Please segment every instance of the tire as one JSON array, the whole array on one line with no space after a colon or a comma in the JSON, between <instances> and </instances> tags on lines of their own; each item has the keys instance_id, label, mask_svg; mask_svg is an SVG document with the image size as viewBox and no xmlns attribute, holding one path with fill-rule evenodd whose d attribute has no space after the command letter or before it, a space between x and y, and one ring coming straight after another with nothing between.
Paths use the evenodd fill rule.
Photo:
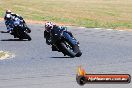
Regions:
<instances>
[{"instance_id":1,"label":"tire","mask_svg":"<svg viewBox=\"0 0 132 88\"><path fill-rule=\"evenodd\" d=\"M29 40L27 41L31 41L32 40L30 36L29 36L26 32L24 37L27 39Z\"/></svg>"},{"instance_id":2,"label":"tire","mask_svg":"<svg viewBox=\"0 0 132 88\"><path fill-rule=\"evenodd\" d=\"M83 54L82 53L80 50L78 45L75 45L74 48L74 52L76 52L76 55L74 56L79 57Z\"/></svg>"},{"instance_id":3,"label":"tire","mask_svg":"<svg viewBox=\"0 0 132 88\"><path fill-rule=\"evenodd\" d=\"M66 44L62 42L61 44L60 42L58 49L65 55L63 56L67 55L73 58L74 58L76 54L67 48Z\"/></svg>"},{"instance_id":4,"label":"tire","mask_svg":"<svg viewBox=\"0 0 132 88\"><path fill-rule=\"evenodd\" d=\"M59 45L61 45L60 49L64 55L67 55L71 57L80 57L82 54L79 49L78 45L73 46L72 49L69 49L66 44L67 43L68 45L68 42L64 41L66 42L63 42Z\"/></svg>"}]
</instances>

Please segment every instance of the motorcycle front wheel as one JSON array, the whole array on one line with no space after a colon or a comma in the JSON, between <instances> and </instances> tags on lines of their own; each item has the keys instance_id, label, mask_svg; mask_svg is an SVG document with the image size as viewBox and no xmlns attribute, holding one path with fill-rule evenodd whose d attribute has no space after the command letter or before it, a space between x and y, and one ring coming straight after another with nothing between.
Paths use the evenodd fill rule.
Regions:
<instances>
[{"instance_id":1,"label":"motorcycle front wheel","mask_svg":"<svg viewBox=\"0 0 132 88\"><path fill-rule=\"evenodd\" d=\"M80 57L82 54L80 50L78 45L71 46L68 42L65 41L61 43L60 46L61 46L60 49L64 55L67 55L71 57Z\"/></svg>"}]
</instances>

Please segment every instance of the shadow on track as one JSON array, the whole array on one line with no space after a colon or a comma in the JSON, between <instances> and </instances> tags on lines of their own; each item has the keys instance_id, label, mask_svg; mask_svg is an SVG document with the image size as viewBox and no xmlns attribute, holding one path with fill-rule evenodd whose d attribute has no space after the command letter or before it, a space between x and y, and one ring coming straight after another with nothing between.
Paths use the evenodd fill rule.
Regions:
<instances>
[{"instance_id":1,"label":"shadow on track","mask_svg":"<svg viewBox=\"0 0 132 88\"><path fill-rule=\"evenodd\" d=\"M3 39L0 41L27 41L29 40L25 40L17 39Z\"/></svg>"},{"instance_id":2,"label":"shadow on track","mask_svg":"<svg viewBox=\"0 0 132 88\"><path fill-rule=\"evenodd\" d=\"M71 57L49 57L52 58L73 58Z\"/></svg>"},{"instance_id":3,"label":"shadow on track","mask_svg":"<svg viewBox=\"0 0 132 88\"><path fill-rule=\"evenodd\" d=\"M0 31L0 33L8 33L10 32L4 31Z\"/></svg>"}]
</instances>

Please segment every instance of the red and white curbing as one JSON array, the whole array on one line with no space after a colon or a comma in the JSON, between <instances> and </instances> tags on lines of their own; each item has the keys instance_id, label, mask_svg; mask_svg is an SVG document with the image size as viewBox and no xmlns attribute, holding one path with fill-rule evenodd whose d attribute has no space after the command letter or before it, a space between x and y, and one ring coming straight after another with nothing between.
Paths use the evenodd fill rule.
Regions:
<instances>
[{"instance_id":1,"label":"red and white curbing","mask_svg":"<svg viewBox=\"0 0 132 88\"><path fill-rule=\"evenodd\" d=\"M120 30L108 28L109 29L103 28L89 28L92 29L98 30L102 30L115 31L121 31L119 32L128 31L126 30ZM83 29L88 29L85 27L78 27L76 28ZM71 26L66 26L69 27L73 27Z\"/></svg>"},{"instance_id":2,"label":"red and white curbing","mask_svg":"<svg viewBox=\"0 0 132 88\"><path fill-rule=\"evenodd\" d=\"M122 32L127 30L123 30L111 29L99 28L92 28L92 29L100 30L104 29L102 30L114 31L121 31ZM79 27L77 28L84 29L88 29L85 27ZM90 28L90 29L91 29L91 28Z\"/></svg>"},{"instance_id":3,"label":"red and white curbing","mask_svg":"<svg viewBox=\"0 0 132 88\"><path fill-rule=\"evenodd\" d=\"M126 30L121 30L111 29L99 28L93 28L95 29L99 29L97 30L104 29L110 31L116 31L114 30L118 31L122 31L121 32Z\"/></svg>"}]
</instances>

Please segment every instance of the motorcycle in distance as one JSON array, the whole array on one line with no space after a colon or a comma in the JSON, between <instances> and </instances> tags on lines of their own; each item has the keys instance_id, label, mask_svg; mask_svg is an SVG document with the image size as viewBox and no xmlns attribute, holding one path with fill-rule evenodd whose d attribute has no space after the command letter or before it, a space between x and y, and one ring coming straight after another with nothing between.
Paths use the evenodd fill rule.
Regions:
<instances>
[{"instance_id":1,"label":"motorcycle in distance","mask_svg":"<svg viewBox=\"0 0 132 88\"><path fill-rule=\"evenodd\" d=\"M58 31L53 29L51 33L52 35L49 40L49 42L52 41L52 45L51 43L52 47L52 51L56 51L61 52L64 54L65 57L67 55L73 58L74 57L79 57L83 54L82 53L79 48L79 44L77 40L69 33L65 31L62 31L58 30Z\"/></svg>"},{"instance_id":2,"label":"motorcycle in distance","mask_svg":"<svg viewBox=\"0 0 132 88\"><path fill-rule=\"evenodd\" d=\"M29 29L25 29L25 28L23 24L23 22L22 24L19 18L15 18L12 25L13 25L13 30L11 34L12 35L14 35L14 38L19 38L20 40L27 39L29 40L27 41L31 41L32 40L30 36L27 34L31 32L31 30Z\"/></svg>"}]
</instances>

